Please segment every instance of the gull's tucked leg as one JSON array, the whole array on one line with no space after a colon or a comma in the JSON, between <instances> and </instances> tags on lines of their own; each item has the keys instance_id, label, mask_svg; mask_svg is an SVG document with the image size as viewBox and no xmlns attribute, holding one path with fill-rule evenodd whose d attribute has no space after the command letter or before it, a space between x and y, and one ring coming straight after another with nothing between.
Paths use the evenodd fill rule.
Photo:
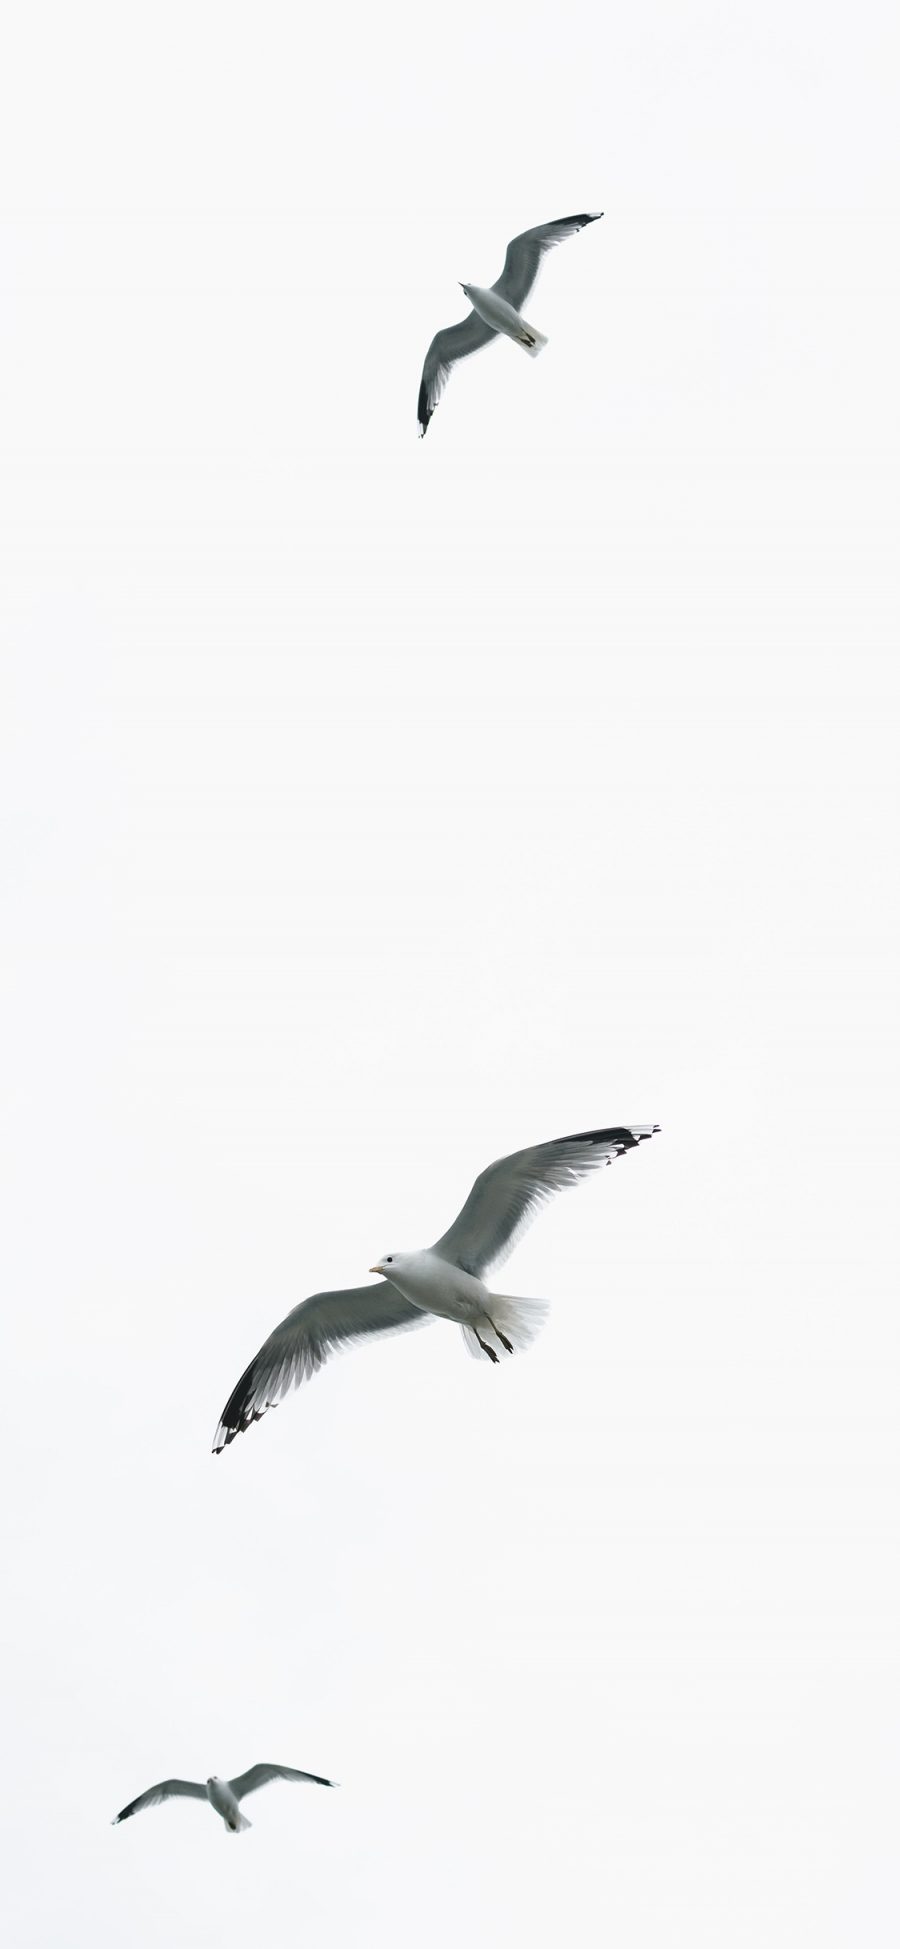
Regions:
<instances>
[{"instance_id":1,"label":"gull's tucked leg","mask_svg":"<svg viewBox=\"0 0 900 1949\"><path fill-rule=\"evenodd\" d=\"M547 337L520 317L519 321L519 330L513 334L515 342L528 352L530 357L536 358L548 342Z\"/></svg>"},{"instance_id":2,"label":"gull's tucked leg","mask_svg":"<svg viewBox=\"0 0 900 1949\"><path fill-rule=\"evenodd\" d=\"M507 1353L513 1354L515 1350L513 1343L500 1329L489 1315L484 1315L493 1331Z\"/></svg>"},{"instance_id":3,"label":"gull's tucked leg","mask_svg":"<svg viewBox=\"0 0 900 1949\"><path fill-rule=\"evenodd\" d=\"M492 1363L497 1364L499 1358L495 1350L484 1340L476 1327L472 1328L479 1345Z\"/></svg>"}]
</instances>

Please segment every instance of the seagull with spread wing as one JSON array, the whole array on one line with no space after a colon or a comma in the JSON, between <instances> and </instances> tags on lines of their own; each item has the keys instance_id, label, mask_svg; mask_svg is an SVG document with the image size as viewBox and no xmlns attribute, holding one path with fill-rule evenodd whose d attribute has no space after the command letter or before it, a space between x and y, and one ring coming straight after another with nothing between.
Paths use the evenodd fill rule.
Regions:
<instances>
[{"instance_id":1,"label":"seagull with spread wing","mask_svg":"<svg viewBox=\"0 0 900 1949\"><path fill-rule=\"evenodd\" d=\"M647 1124L583 1132L519 1151L490 1164L479 1176L453 1224L431 1248L411 1253L390 1252L369 1269L382 1277L380 1285L317 1294L301 1302L273 1331L243 1374L224 1408L213 1445L216 1454L324 1363L331 1351L352 1340L423 1325L433 1315L459 1324L470 1353L494 1363L531 1343L547 1312L545 1302L489 1292L483 1280L504 1262L540 1207L551 1195L649 1139L660 1127Z\"/></svg>"},{"instance_id":2,"label":"seagull with spread wing","mask_svg":"<svg viewBox=\"0 0 900 1949\"><path fill-rule=\"evenodd\" d=\"M228 1832L240 1832L253 1825L240 1811L240 1799L274 1780L302 1781L332 1788L336 1783L322 1776L274 1764L258 1763L230 1781L211 1776L205 1784L175 1778L164 1781L149 1789L123 1808L111 1824L117 1824L138 1812L174 1797L186 1797L208 1801L223 1821Z\"/></svg>"},{"instance_id":3,"label":"seagull with spread wing","mask_svg":"<svg viewBox=\"0 0 900 1949\"><path fill-rule=\"evenodd\" d=\"M543 255L550 249L601 217L603 212L579 214L534 227L509 241L502 274L489 289L465 283L461 285L473 308L462 322L436 333L426 356L419 392L418 411L419 435L423 438L453 366L503 333L535 358L549 341L521 316L521 308L533 288Z\"/></svg>"}]
</instances>

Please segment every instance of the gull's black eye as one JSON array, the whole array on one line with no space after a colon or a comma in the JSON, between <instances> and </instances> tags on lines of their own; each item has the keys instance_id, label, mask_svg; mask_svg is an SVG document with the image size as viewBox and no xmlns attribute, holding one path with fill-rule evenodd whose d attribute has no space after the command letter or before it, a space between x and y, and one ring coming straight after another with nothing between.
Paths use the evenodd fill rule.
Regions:
<instances>
[{"instance_id":1,"label":"gull's black eye","mask_svg":"<svg viewBox=\"0 0 900 1949\"><path fill-rule=\"evenodd\" d=\"M392 1263L392 1256L388 1255L386 1259L386 1263Z\"/></svg>"}]
</instances>

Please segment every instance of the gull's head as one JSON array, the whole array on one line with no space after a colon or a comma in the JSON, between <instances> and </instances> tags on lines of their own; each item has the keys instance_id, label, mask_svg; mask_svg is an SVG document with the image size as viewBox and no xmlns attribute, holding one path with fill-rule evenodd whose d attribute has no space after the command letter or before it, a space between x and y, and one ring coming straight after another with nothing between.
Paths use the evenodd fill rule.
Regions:
<instances>
[{"instance_id":1,"label":"gull's head","mask_svg":"<svg viewBox=\"0 0 900 1949\"><path fill-rule=\"evenodd\" d=\"M390 1279L393 1273L402 1266L405 1255L396 1253L384 1254L381 1259L370 1267L369 1271Z\"/></svg>"},{"instance_id":2,"label":"gull's head","mask_svg":"<svg viewBox=\"0 0 900 1949\"><path fill-rule=\"evenodd\" d=\"M467 284L460 281L460 288L462 288L464 292L468 297L470 288Z\"/></svg>"},{"instance_id":3,"label":"gull's head","mask_svg":"<svg viewBox=\"0 0 900 1949\"><path fill-rule=\"evenodd\" d=\"M210 1776L207 1780L207 1786L215 1785L219 1783L218 1776Z\"/></svg>"}]
</instances>

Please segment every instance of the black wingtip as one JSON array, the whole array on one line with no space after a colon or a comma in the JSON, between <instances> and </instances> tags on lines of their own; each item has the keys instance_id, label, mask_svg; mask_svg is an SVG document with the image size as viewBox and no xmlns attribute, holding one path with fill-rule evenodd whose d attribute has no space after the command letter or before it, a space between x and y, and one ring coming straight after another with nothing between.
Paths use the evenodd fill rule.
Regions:
<instances>
[{"instance_id":1,"label":"black wingtip","mask_svg":"<svg viewBox=\"0 0 900 1949\"><path fill-rule=\"evenodd\" d=\"M235 1397L243 1392L243 1382L239 1386L224 1412L226 1416L234 1415L235 1419L223 1420L218 1427L212 1454L217 1455L221 1453L241 1434L245 1432L269 1412L273 1412L278 1406L280 1402L267 1402L262 1406L247 1412L233 1405Z\"/></svg>"},{"instance_id":2,"label":"black wingtip","mask_svg":"<svg viewBox=\"0 0 900 1949\"><path fill-rule=\"evenodd\" d=\"M615 1154L620 1156L632 1148L637 1147L660 1129L658 1123L649 1128L621 1126L615 1126L604 1129L572 1133L566 1138L559 1141L608 1146L615 1145Z\"/></svg>"},{"instance_id":3,"label":"black wingtip","mask_svg":"<svg viewBox=\"0 0 900 1949\"><path fill-rule=\"evenodd\" d=\"M424 437L433 414L433 408L429 409L426 389L423 381L420 387L417 410L417 417L419 428L419 438Z\"/></svg>"}]
</instances>

